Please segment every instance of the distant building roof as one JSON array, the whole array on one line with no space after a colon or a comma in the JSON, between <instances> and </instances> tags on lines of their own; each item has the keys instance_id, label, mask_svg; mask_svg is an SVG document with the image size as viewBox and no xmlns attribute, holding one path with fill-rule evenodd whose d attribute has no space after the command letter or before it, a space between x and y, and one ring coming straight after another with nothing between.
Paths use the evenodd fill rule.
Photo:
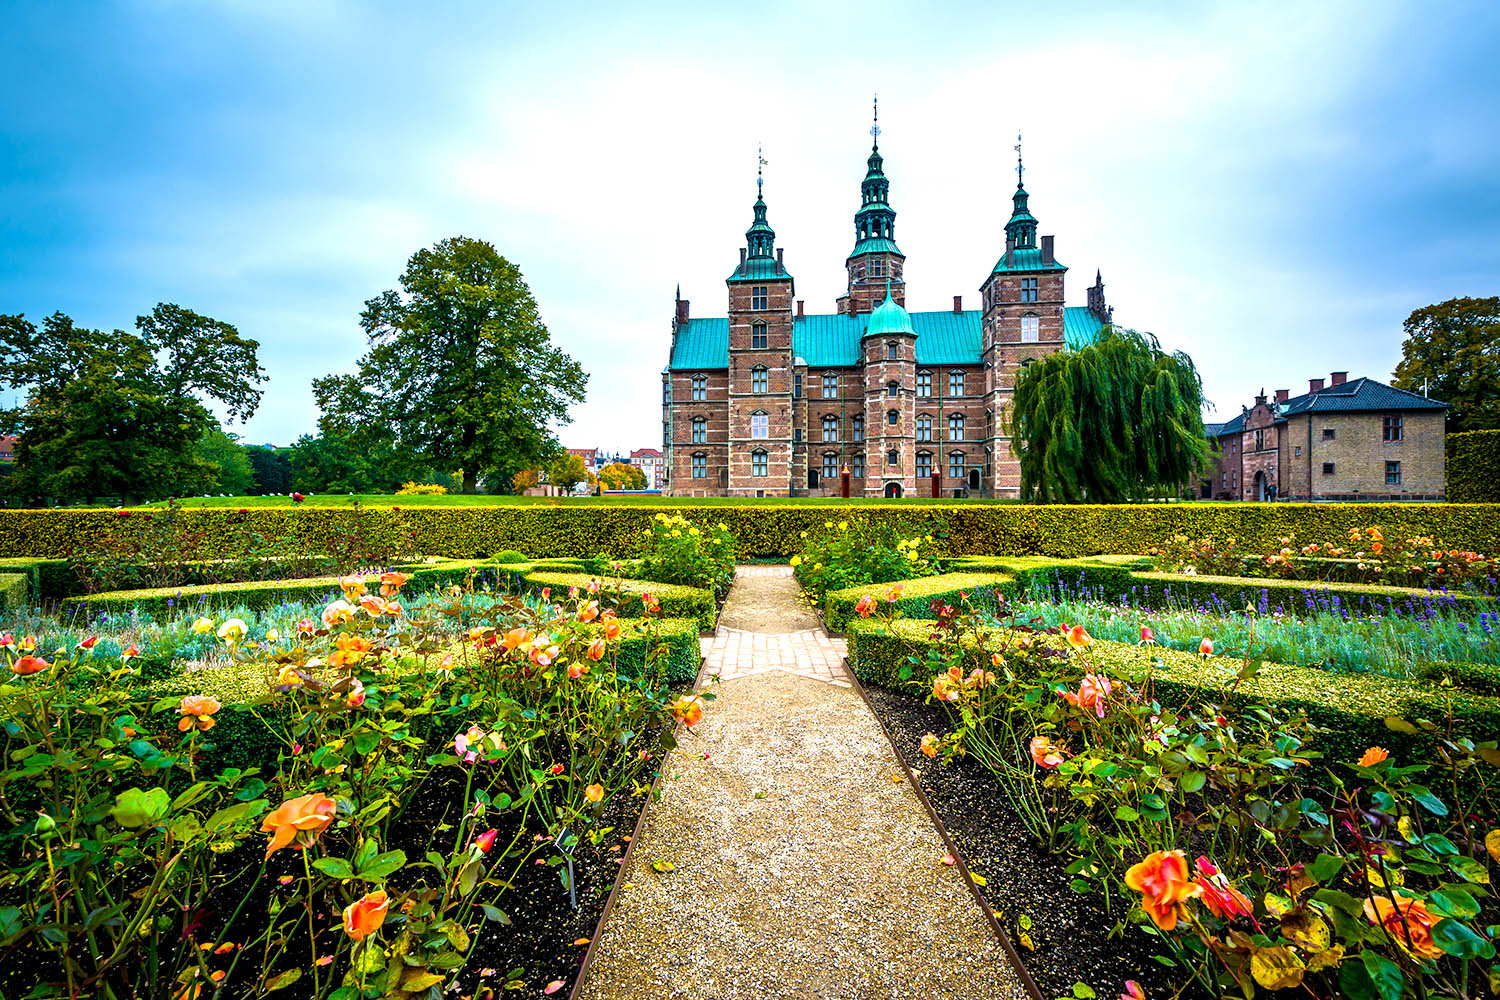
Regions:
<instances>
[{"instance_id":1,"label":"distant building roof","mask_svg":"<svg viewBox=\"0 0 1500 1000\"><path fill-rule=\"evenodd\" d=\"M1282 421L1291 416L1312 412L1362 412L1416 410L1446 410L1448 404L1414 393L1394 388L1367 377L1361 377L1292 398L1278 406L1277 421Z\"/></svg>"},{"instance_id":2,"label":"distant building roof","mask_svg":"<svg viewBox=\"0 0 1500 1000\"><path fill-rule=\"evenodd\" d=\"M663 454L661 450L653 448L643 448L633 450L630 454L631 459L642 458L660 458Z\"/></svg>"},{"instance_id":3,"label":"distant building roof","mask_svg":"<svg viewBox=\"0 0 1500 1000\"><path fill-rule=\"evenodd\" d=\"M958 311L910 312L911 325L916 334L916 363L920 365L981 364L982 316L979 310ZM833 314L796 316L793 329L793 355L811 368L856 366L861 361L860 342L867 325L866 315ZM729 324L725 317L693 318L677 328L669 368L678 371L727 369ZM1068 347L1075 350L1095 342L1104 323L1085 307L1067 307L1064 311L1064 338Z\"/></svg>"}]
</instances>

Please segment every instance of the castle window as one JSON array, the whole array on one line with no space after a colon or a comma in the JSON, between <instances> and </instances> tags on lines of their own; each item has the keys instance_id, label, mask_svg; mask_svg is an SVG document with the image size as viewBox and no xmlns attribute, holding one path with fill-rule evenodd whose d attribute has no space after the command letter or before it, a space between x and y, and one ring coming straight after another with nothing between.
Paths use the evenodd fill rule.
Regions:
<instances>
[{"instance_id":1,"label":"castle window","mask_svg":"<svg viewBox=\"0 0 1500 1000\"><path fill-rule=\"evenodd\" d=\"M706 443L706 419L702 417L696 417L692 420L691 429L691 443L698 444Z\"/></svg>"},{"instance_id":2,"label":"castle window","mask_svg":"<svg viewBox=\"0 0 1500 1000\"><path fill-rule=\"evenodd\" d=\"M898 424L899 418L899 414L897 410L892 409L887 411L886 416L886 421L887 425L894 426Z\"/></svg>"},{"instance_id":3,"label":"castle window","mask_svg":"<svg viewBox=\"0 0 1500 1000\"><path fill-rule=\"evenodd\" d=\"M886 456L886 463L887 467L899 467L899 454L897 450L892 449L887 451Z\"/></svg>"},{"instance_id":4,"label":"castle window","mask_svg":"<svg viewBox=\"0 0 1500 1000\"><path fill-rule=\"evenodd\" d=\"M888 398L894 398L898 396L899 387L897 381L889 381L886 386L886 394Z\"/></svg>"},{"instance_id":5,"label":"castle window","mask_svg":"<svg viewBox=\"0 0 1500 1000\"><path fill-rule=\"evenodd\" d=\"M1039 342L1039 334L1040 330L1039 317L1035 314L1029 313L1021 317L1021 343L1034 343Z\"/></svg>"},{"instance_id":6,"label":"castle window","mask_svg":"<svg viewBox=\"0 0 1500 1000\"><path fill-rule=\"evenodd\" d=\"M930 397L932 393L932 376L930 372L918 372L916 378L916 395L919 397Z\"/></svg>"},{"instance_id":7,"label":"castle window","mask_svg":"<svg viewBox=\"0 0 1500 1000\"><path fill-rule=\"evenodd\" d=\"M838 395L838 376L835 374L826 374L822 376L822 394L824 398L836 398Z\"/></svg>"},{"instance_id":8,"label":"castle window","mask_svg":"<svg viewBox=\"0 0 1500 1000\"><path fill-rule=\"evenodd\" d=\"M965 418L961 415L956 414L949 417L949 430L948 441L963 441L965 436Z\"/></svg>"},{"instance_id":9,"label":"castle window","mask_svg":"<svg viewBox=\"0 0 1500 1000\"><path fill-rule=\"evenodd\" d=\"M872 277L882 277L884 274L884 261L878 258L875 258L870 261L870 273ZM872 238L877 235L876 231L872 230L870 234Z\"/></svg>"},{"instance_id":10,"label":"castle window","mask_svg":"<svg viewBox=\"0 0 1500 1000\"><path fill-rule=\"evenodd\" d=\"M1335 474L1335 463L1327 462L1322 463L1322 475L1331 475Z\"/></svg>"},{"instance_id":11,"label":"castle window","mask_svg":"<svg viewBox=\"0 0 1500 1000\"><path fill-rule=\"evenodd\" d=\"M768 372L766 368L758 366L752 372L752 392L757 393L766 393L768 390Z\"/></svg>"},{"instance_id":12,"label":"castle window","mask_svg":"<svg viewBox=\"0 0 1500 1000\"><path fill-rule=\"evenodd\" d=\"M1038 278L1023 278L1021 281L1021 302L1036 302L1038 299Z\"/></svg>"},{"instance_id":13,"label":"castle window","mask_svg":"<svg viewBox=\"0 0 1500 1000\"><path fill-rule=\"evenodd\" d=\"M822 469L822 474L825 479L832 480L836 480L839 474L837 456L836 454L832 452L823 454Z\"/></svg>"},{"instance_id":14,"label":"castle window","mask_svg":"<svg viewBox=\"0 0 1500 1000\"><path fill-rule=\"evenodd\" d=\"M863 453L858 453L853 456L851 467L851 477L862 479L865 477L865 457Z\"/></svg>"},{"instance_id":15,"label":"castle window","mask_svg":"<svg viewBox=\"0 0 1500 1000\"><path fill-rule=\"evenodd\" d=\"M794 374L794 383L793 394L794 398L801 398L803 391L802 373L798 372Z\"/></svg>"},{"instance_id":16,"label":"castle window","mask_svg":"<svg viewBox=\"0 0 1500 1000\"><path fill-rule=\"evenodd\" d=\"M756 477L764 477L768 476L768 454L763 450L756 450L751 454L752 464L752 475Z\"/></svg>"},{"instance_id":17,"label":"castle window","mask_svg":"<svg viewBox=\"0 0 1500 1000\"><path fill-rule=\"evenodd\" d=\"M799 427L793 429L793 441L800 444L802 441L802 429Z\"/></svg>"},{"instance_id":18,"label":"castle window","mask_svg":"<svg viewBox=\"0 0 1500 1000\"><path fill-rule=\"evenodd\" d=\"M851 421L851 439L855 442L864 442L864 417L861 415L855 415Z\"/></svg>"},{"instance_id":19,"label":"castle window","mask_svg":"<svg viewBox=\"0 0 1500 1000\"><path fill-rule=\"evenodd\" d=\"M707 377L701 376L694 376L692 380L692 400L697 401L706 401Z\"/></svg>"},{"instance_id":20,"label":"castle window","mask_svg":"<svg viewBox=\"0 0 1500 1000\"><path fill-rule=\"evenodd\" d=\"M767 348L768 344L767 325L764 323L756 323L752 325L752 349L762 350Z\"/></svg>"},{"instance_id":21,"label":"castle window","mask_svg":"<svg viewBox=\"0 0 1500 1000\"><path fill-rule=\"evenodd\" d=\"M767 286L752 286L751 308L757 310L763 310L768 308L768 301Z\"/></svg>"},{"instance_id":22,"label":"castle window","mask_svg":"<svg viewBox=\"0 0 1500 1000\"><path fill-rule=\"evenodd\" d=\"M838 440L838 421L837 416L827 415L822 418L822 440L825 442L834 442Z\"/></svg>"},{"instance_id":23,"label":"castle window","mask_svg":"<svg viewBox=\"0 0 1500 1000\"><path fill-rule=\"evenodd\" d=\"M1254 450L1258 452L1264 449L1264 429L1257 429L1255 432L1255 443Z\"/></svg>"},{"instance_id":24,"label":"castle window","mask_svg":"<svg viewBox=\"0 0 1500 1000\"><path fill-rule=\"evenodd\" d=\"M1383 419L1383 440L1387 442L1398 442L1403 440L1403 419L1401 415L1386 415Z\"/></svg>"},{"instance_id":25,"label":"castle window","mask_svg":"<svg viewBox=\"0 0 1500 1000\"><path fill-rule=\"evenodd\" d=\"M701 452L691 455L691 474L693 479L707 479L707 455Z\"/></svg>"},{"instance_id":26,"label":"castle window","mask_svg":"<svg viewBox=\"0 0 1500 1000\"><path fill-rule=\"evenodd\" d=\"M918 451L915 457L915 469L916 475L919 479L931 477L932 472L932 453L925 451Z\"/></svg>"},{"instance_id":27,"label":"castle window","mask_svg":"<svg viewBox=\"0 0 1500 1000\"><path fill-rule=\"evenodd\" d=\"M1327 441L1335 440L1336 436L1336 432L1334 428L1322 428L1322 440Z\"/></svg>"},{"instance_id":28,"label":"castle window","mask_svg":"<svg viewBox=\"0 0 1500 1000\"><path fill-rule=\"evenodd\" d=\"M670 381L664 377L663 384L663 404L670 404L671 400L671 390Z\"/></svg>"},{"instance_id":29,"label":"castle window","mask_svg":"<svg viewBox=\"0 0 1500 1000\"><path fill-rule=\"evenodd\" d=\"M948 396L964 396L964 373L960 371L958 372L950 372L948 382Z\"/></svg>"},{"instance_id":30,"label":"castle window","mask_svg":"<svg viewBox=\"0 0 1500 1000\"><path fill-rule=\"evenodd\" d=\"M949 469L948 474L950 478L957 479L962 479L965 475L965 464L963 452L950 452L948 456L949 462Z\"/></svg>"},{"instance_id":31,"label":"castle window","mask_svg":"<svg viewBox=\"0 0 1500 1000\"><path fill-rule=\"evenodd\" d=\"M887 360L899 360L899 351L897 343L893 341L887 343Z\"/></svg>"},{"instance_id":32,"label":"castle window","mask_svg":"<svg viewBox=\"0 0 1500 1000\"><path fill-rule=\"evenodd\" d=\"M751 438L756 439L767 439L769 435L769 417L765 411L757 411L751 414Z\"/></svg>"},{"instance_id":33,"label":"castle window","mask_svg":"<svg viewBox=\"0 0 1500 1000\"><path fill-rule=\"evenodd\" d=\"M986 437L992 437L994 432L994 415L992 410L987 409L985 412L984 429Z\"/></svg>"},{"instance_id":34,"label":"castle window","mask_svg":"<svg viewBox=\"0 0 1500 1000\"><path fill-rule=\"evenodd\" d=\"M930 415L922 414L917 416L916 421L916 440L920 442L929 442L933 440L932 435L932 427L933 421Z\"/></svg>"},{"instance_id":35,"label":"castle window","mask_svg":"<svg viewBox=\"0 0 1500 1000\"><path fill-rule=\"evenodd\" d=\"M1387 461L1385 464L1385 483L1388 485L1401 485L1401 463L1398 461Z\"/></svg>"}]
</instances>

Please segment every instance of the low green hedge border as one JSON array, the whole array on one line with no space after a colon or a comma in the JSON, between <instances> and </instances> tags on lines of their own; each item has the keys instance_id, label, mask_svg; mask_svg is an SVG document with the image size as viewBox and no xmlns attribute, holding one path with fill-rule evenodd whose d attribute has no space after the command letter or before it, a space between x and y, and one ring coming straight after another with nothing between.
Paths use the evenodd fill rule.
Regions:
<instances>
[{"instance_id":1,"label":"low green hedge border","mask_svg":"<svg viewBox=\"0 0 1500 1000\"><path fill-rule=\"evenodd\" d=\"M1259 672L1230 694L1228 690L1244 661L1227 657L1204 658L1185 652L1097 641L1092 648L1101 666L1111 675L1139 682L1151 678L1158 701L1181 704L1198 697L1239 705L1263 702L1287 711L1300 711L1331 732L1319 737L1319 748L1333 760L1353 761L1370 745L1381 745L1409 760L1428 759L1435 741L1427 733L1403 734L1388 728L1385 719L1430 720L1442 728L1451 714L1458 735L1491 740L1500 729L1500 699L1458 689L1367 675L1330 674L1316 669L1264 662ZM930 627L919 621L902 620L889 627L873 622L853 622L848 633L849 660L861 682L917 694L920 689L899 680L898 672L912 649L931 646Z\"/></svg>"},{"instance_id":2,"label":"low green hedge border","mask_svg":"<svg viewBox=\"0 0 1500 1000\"><path fill-rule=\"evenodd\" d=\"M924 619L935 618L929 607L935 598L956 606L962 594L966 594L974 607L993 613L998 612L997 591L1013 597L1017 587L1017 577L1012 573L978 572L953 572L901 582L902 596L894 604L906 617ZM885 595L896 583L867 584L825 594L823 614L826 627L833 632L842 632L857 616L855 606L867 594L883 604Z\"/></svg>"},{"instance_id":3,"label":"low green hedge border","mask_svg":"<svg viewBox=\"0 0 1500 1000\"><path fill-rule=\"evenodd\" d=\"M26 574L29 582L29 600L34 603L55 600L80 593L82 588L81 582L66 559L54 558L38 558L10 557L0 559L0 572L14 572Z\"/></svg>"},{"instance_id":4,"label":"low green hedge border","mask_svg":"<svg viewBox=\"0 0 1500 1000\"><path fill-rule=\"evenodd\" d=\"M922 504L858 502L845 505L800 506L746 502L742 505L502 506L399 508L274 507L186 509L179 515L203 533L205 549L198 558L216 558L242 549L248 534L291 539L301 552L328 552L332 540L358 527L375 543L449 558L486 558L508 549L586 558L602 551L626 557L638 553L651 518L664 511L701 524L726 524L744 556L790 556L802 549L801 531L820 532L828 519L887 524L904 535L933 533L949 554L992 554L1073 557L1104 553L1143 553L1172 535L1235 537L1246 550L1274 551L1283 535L1295 535L1300 543L1346 543L1350 529L1378 525L1390 536L1431 535L1444 545L1488 553L1500 551L1500 506L1490 504L1368 503L1334 504L1183 503L1124 505ZM130 530L131 518L110 510L0 510L0 552L8 556L59 558L104 536Z\"/></svg>"},{"instance_id":5,"label":"low green hedge border","mask_svg":"<svg viewBox=\"0 0 1500 1000\"><path fill-rule=\"evenodd\" d=\"M658 600L662 615L671 618L691 618L697 621L701 631L712 631L717 619L717 605L712 590L647 581L592 575L587 573L534 570L523 575L522 582L531 591L549 587L555 599L563 597L569 588L576 587L583 592L592 581L600 580L603 593L607 595L619 590L622 598L617 610L622 618L637 618L643 615L642 593L650 593Z\"/></svg>"},{"instance_id":6,"label":"low green hedge border","mask_svg":"<svg viewBox=\"0 0 1500 1000\"><path fill-rule=\"evenodd\" d=\"M0 610L9 611L23 610L29 605L31 589L31 580L26 573L0 573Z\"/></svg>"}]
</instances>

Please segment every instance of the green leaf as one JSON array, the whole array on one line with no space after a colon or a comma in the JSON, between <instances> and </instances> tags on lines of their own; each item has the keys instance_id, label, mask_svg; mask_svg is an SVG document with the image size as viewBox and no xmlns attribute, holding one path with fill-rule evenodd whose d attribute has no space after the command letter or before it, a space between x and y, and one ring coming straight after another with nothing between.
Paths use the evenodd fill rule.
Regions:
<instances>
[{"instance_id":1,"label":"green leaf","mask_svg":"<svg viewBox=\"0 0 1500 1000\"><path fill-rule=\"evenodd\" d=\"M1411 786L1412 798L1429 812L1438 816L1446 816L1450 810L1445 804L1423 786Z\"/></svg>"},{"instance_id":2,"label":"green leaf","mask_svg":"<svg viewBox=\"0 0 1500 1000\"><path fill-rule=\"evenodd\" d=\"M353 748L361 755L369 754L380 744L382 737L380 733L366 730L359 733L353 738Z\"/></svg>"},{"instance_id":3,"label":"green leaf","mask_svg":"<svg viewBox=\"0 0 1500 1000\"><path fill-rule=\"evenodd\" d=\"M1180 781L1180 790L1186 794L1198 793L1205 785L1207 780L1206 774L1200 771L1189 771L1183 775Z\"/></svg>"},{"instance_id":4,"label":"green leaf","mask_svg":"<svg viewBox=\"0 0 1500 1000\"><path fill-rule=\"evenodd\" d=\"M1343 868L1345 864L1344 858L1324 853L1318 856L1314 863L1307 867L1307 873L1318 882L1327 882L1334 878Z\"/></svg>"},{"instance_id":5,"label":"green leaf","mask_svg":"<svg viewBox=\"0 0 1500 1000\"><path fill-rule=\"evenodd\" d=\"M1122 803L1116 809L1114 814L1116 819L1126 822L1135 822L1140 818L1140 814L1134 809Z\"/></svg>"},{"instance_id":6,"label":"green leaf","mask_svg":"<svg viewBox=\"0 0 1500 1000\"><path fill-rule=\"evenodd\" d=\"M170 807L170 798L166 790L158 787L147 791L139 789L129 789L119 794L111 813L118 824L128 829L134 829L154 825L166 815Z\"/></svg>"},{"instance_id":7,"label":"green leaf","mask_svg":"<svg viewBox=\"0 0 1500 1000\"><path fill-rule=\"evenodd\" d=\"M1475 859L1464 856L1460 856L1449 859L1448 865L1451 870L1466 881L1476 884L1490 884L1490 876L1486 866Z\"/></svg>"},{"instance_id":8,"label":"green leaf","mask_svg":"<svg viewBox=\"0 0 1500 1000\"><path fill-rule=\"evenodd\" d=\"M1478 902L1465 890L1459 887L1449 887L1436 890L1430 895L1428 902L1430 909L1441 916L1469 919L1478 915L1480 910Z\"/></svg>"},{"instance_id":9,"label":"green leaf","mask_svg":"<svg viewBox=\"0 0 1500 1000\"><path fill-rule=\"evenodd\" d=\"M485 904L481 904L481 908L487 919L499 923L504 926L509 926L512 922L510 917L505 913L493 905Z\"/></svg>"},{"instance_id":10,"label":"green leaf","mask_svg":"<svg viewBox=\"0 0 1500 1000\"><path fill-rule=\"evenodd\" d=\"M299 968L292 968L283 972L265 985L266 992L276 991L291 985L301 978L303 971Z\"/></svg>"},{"instance_id":11,"label":"green leaf","mask_svg":"<svg viewBox=\"0 0 1500 1000\"><path fill-rule=\"evenodd\" d=\"M1421 843L1437 855L1456 855L1458 851L1457 847L1447 837L1437 833L1426 834L1421 839Z\"/></svg>"},{"instance_id":12,"label":"green leaf","mask_svg":"<svg viewBox=\"0 0 1500 1000\"><path fill-rule=\"evenodd\" d=\"M1374 951L1366 949L1361 954L1361 961L1370 981L1381 1000L1399 1000L1404 991L1405 978L1397 964Z\"/></svg>"},{"instance_id":13,"label":"green leaf","mask_svg":"<svg viewBox=\"0 0 1500 1000\"><path fill-rule=\"evenodd\" d=\"M1072 996L1077 1000L1095 1000L1097 994L1094 989L1082 982L1075 982L1072 988Z\"/></svg>"},{"instance_id":14,"label":"green leaf","mask_svg":"<svg viewBox=\"0 0 1500 1000\"><path fill-rule=\"evenodd\" d=\"M404 851L398 849L380 854L373 858L367 865L361 866L358 872L360 878L372 881L382 880L405 865L406 857Z\"/></svg>"},{"instance_id":15,"label":"green leaf","mask_svg":"<svg viewBox=\"0 0 1500 1000\"><path fill-rule=\"evenodd\" d=\"M210 793L211 786L209 782L199 781L190 786L181 793L172 801L171 810L176 811L188 807L199 801Z\"/></svg>"},{"instance_id":16,"label":"green leaf","mask_svg":"<svg viewBox=\"0 0 1500 1000\"><path fill-rule=\"evenodd\" d=\"M1432 930L1433 941L1447 954L1461 959L1492 958L1495 954L1495 949L1492 943L1486 940L1464 923L1453 918L1445 918L1437 923Z\"/></svg>"},{"instance_id":17,"label":"green leaf","mask_svg":"<svg viewBox=\"0 0 1500 1000\"><path fill-rule=\"evenodd\" d=\"M352 879L355 873L349 862L345 859L334 857L325 857L312 862L312 867L322 873L336 879Z\"/></svg>"}]
</instances>

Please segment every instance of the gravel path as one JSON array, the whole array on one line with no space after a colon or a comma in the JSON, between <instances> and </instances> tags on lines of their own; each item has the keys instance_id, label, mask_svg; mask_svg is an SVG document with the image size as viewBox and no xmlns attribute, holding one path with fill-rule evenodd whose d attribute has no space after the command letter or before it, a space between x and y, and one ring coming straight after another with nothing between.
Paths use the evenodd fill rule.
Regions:
<instances>
[{"instance_id":1,"label":"gravel path","mask_svg":"<svg viewBox=\"0 0 1500 1000\"><path fill-rule=\"evenodd\" d=\"M661 802L653 804L580 996L591 1000L816 998L820 1000L872 1000L880 998L1004 1000L1026 996L956 869L940 863L945 849L868 708L853 689L775 670L725 681L702 722L667 762ZM735 589L759 586L752 576L738 580Z\"/></svg>"}]
</instances>

